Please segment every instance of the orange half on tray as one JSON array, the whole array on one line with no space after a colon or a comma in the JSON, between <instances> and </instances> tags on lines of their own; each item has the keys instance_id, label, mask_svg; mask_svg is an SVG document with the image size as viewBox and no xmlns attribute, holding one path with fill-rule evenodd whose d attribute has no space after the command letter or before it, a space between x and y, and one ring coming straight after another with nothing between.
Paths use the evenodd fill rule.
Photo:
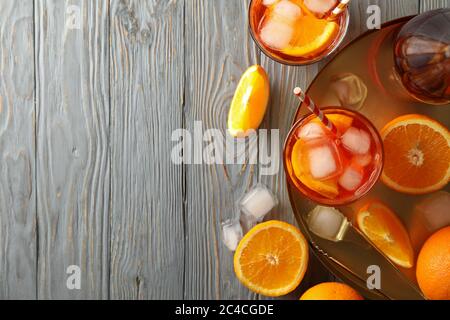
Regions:
<instances>
[{"instance_id":1,"label":"orange half on tray","mask_svg":"<svg viewBox=\"0 0 450 320\"><path fill-rule=\"evenodd\" d=\"M381 132L384 145L385 157L384 170L382 176L382 181L389 187L399 192L410 194L427 194L438 190L444 187L450 181L450 135L449 131L445 126L434 120L423 115L409 114L395 119L386 125Z\"/></svg>"}]
</instances>

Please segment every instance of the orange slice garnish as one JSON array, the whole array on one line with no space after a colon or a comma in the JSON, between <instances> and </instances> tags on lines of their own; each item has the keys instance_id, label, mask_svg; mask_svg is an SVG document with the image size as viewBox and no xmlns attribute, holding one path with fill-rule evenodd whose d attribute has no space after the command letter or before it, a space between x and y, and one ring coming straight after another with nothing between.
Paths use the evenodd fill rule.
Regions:
<instances>
[{"instance_id":1,"label":"orange slice garnish","mask_svg":"<svg viewBox=\"0 0 450 320\"><path fill-rule=\"evenodd\" d=\"M305 57L320 53L329 47L335 39L339 30L339 25L335 22L317 18L313 16L305 15L298 19L295 25L294 39L291 39L290 46L282 50L283 53L290 56L299 57Z\"/></svg>"},{"instance_id":2,"label":"orange slice garnish","mask_svg":"<svg viewBox=\"0 0 450 320\"><path fill-rule=\"evenodd\" d=\"M302 140L298 140L295 144L293 148L291 156L291 160L293 172L296 178L308 188L329 199L335 199L339 195L339 191L337 181L333 179L321 181L313 178L309 171L309 165L307 162L306 157L302 156L302 153L304 149L304 143Z\"/></svg>"},{"instance_id":3,"label":"orange slice garnish","mask_svg":"<svg viewBox=\"0 0 450 320\"><path fill-rule=\"evenodd\" d=\"M391 261L400 266L407 268L411 268L414 264L414 255L409 236L402 222L395 214L392 210L382 203L378 201L373 201L365 206L358 212L357 219L358 227L378 249L384 253Z\"/></svg>"},{"instance_id":4,"label":"orange slice garnish","mask_svg":"<svg viewBox=\"0 0 450 320\"><path fill-rule=\"evenodd\" d=\"M228 117L228 130L231 135L237 137L243 137L248 135L250 130L256 130L260 125L264 117L269 99L270 86L267 74L263 68L259 65L255 65L249 68L248 68L241 78L232 101Z\"/></svg>"},{"instance_id":5,"label":"orange slice garnish","mask_svg":"<svg viewBox=\"0 0 450 320\"><path fill-rule=\"evenodd\" d=\"M327 118L334 124L338 131L342 134L346 132L352 125L353 121L353 118L345 115L339 114L326 114ZM318 123L323 124L318 118L316 118L311 121Z\"/></svg>"},{"instance_id":6,"label":"orange slice garnish","mask_svg":"<svg viewBox=\"0 0 450 320\"><path fill-rule=\"evenodd\" d=\"M410 194L426 194L443 188L450 181L450 135L449 131L446 127L434 120L422 115L413 114L400 117L387 124L381 133L384 144L385 154L385 159L384 170L382 176L382 181L388 186L397 191Z\"/></svg>"},{"instance_id":7,"label":"orange slice garnish","mask_svg":"<svg viewBox=\"0 0 450 320\"><path fill-rule=\"evenodd\" d=\"M306 271L308 264L308 244L304 237L297 228L289 224L279 221L269 221L256 226L248 232L239 244L234 256L234 268L237 278L248 288L254 292L267 296L275 297L284 295L289 293L296 289L302 280Z\"/></svg>"}]
</instances>

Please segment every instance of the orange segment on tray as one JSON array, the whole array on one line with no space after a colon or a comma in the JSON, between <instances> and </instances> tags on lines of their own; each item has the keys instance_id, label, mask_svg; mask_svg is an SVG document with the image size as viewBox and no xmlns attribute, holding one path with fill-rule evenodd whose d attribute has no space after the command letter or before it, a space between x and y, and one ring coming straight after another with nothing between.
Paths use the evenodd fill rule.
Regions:
<instances>
[{"instance_id":1,"label":"orange segment on tray","mask_svg":"<svg viewBox=\"0 0 450 320\"><path fill-rule=\"evenodd\" d=\"M450 178L450 133L446 127L434 120L422 115L413 114L400 117L387 124L381 133L384 142L385 156L385 164L382 179L385 184L397 191L410 194L426 194L440 189L448 183Z\"/></svg>"},{"instance_id":2,"label":"orange segment on tray","mask_svg":"<svg viewBox=\"0 0 450 320\"><path fill-rule=\"evenodd\" d=\"M244 136L248 135L248 130L256 130L260 125L264 117L269 99L269 94L270 88L268 76L264 69L260 65L255 65L247 69L247 70L243 75L239 83L232 101L228 118L228 131L233 136Z\"/></svg>"},{"instance_id":3,"label":"orange segment on tray","mask_svg":"<svg viewBox=\"0 0 450 320\"><path fill-rule=\"evenodd\" d=\"M359 229L367 236L372 243L397 265L407 268L411 268L414 263L414 255L408 234L403 224L393 211L381 202L374 201L361 208L357 216L357 221Z\"/></svg>"},{"instance_id":4,"label":"orange segment on tray","mask_svg":"<svg viewBox=\"0 0 450 320\"><path fill-rule=\"evenodd\" d=\"M299 285L303 278L307 268L308 262L308 243L298 229L291 225L280 221L270 221L258 225L248 232L239 244L234 257L234 268L237 278L247 287L256 293L268 296L279 296L287 294L295 289Z\"/></svg>"},{"instance_id":5,"label":"orange segment on tray","mask_svg":"<svg viewBox=\"0 0 450 320\"><path fill-rule=\"evenodd\" d=\"M282 50L283 53L290 56L301 57L312 55L323 51L328 47L329 47L336 37L339 31L339 25L335 22L315 18L315 17L306 15L301 17L295 24L295 31L293 37L290 42L290 45Z\"/></svg>"},{"instance_id":6,"label":"orange segment on tray","mask_svg":"<svg viewBox=\"0 0 450 320\"><path fill-rule=\"evenodd\" d=\"M301 296L300 300L363 300L362 296L352 288L345 284L341 283L331 282L326 283L322 283L313 287L308 290Z\"/></svg>"},{"instance_id":7,"label":"orange segment on tray","mask_svg":"<svg viewBox=\"0 0 450 320\"><path fill-rule=\"evenodd\" d=\"M321 181L313 178L308 169L308 165L305 160L305 157L301 157L302 150L304 143L302 140L298 140L294 146L292 153L292 157L291 161L295 176L307 187L323 196L327 198L333 199L337 197L339 193L337 182L336 180L329 180Z\"/></svg>"}]
</instances>

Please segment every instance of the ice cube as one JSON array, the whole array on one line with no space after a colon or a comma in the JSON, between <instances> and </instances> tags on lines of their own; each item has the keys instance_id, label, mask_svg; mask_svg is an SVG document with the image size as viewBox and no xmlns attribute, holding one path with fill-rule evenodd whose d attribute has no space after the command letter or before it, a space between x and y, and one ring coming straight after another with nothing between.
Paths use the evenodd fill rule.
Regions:
<instances>
[{"instance_id":1,"label":"ice cube","mask_svg":"<svg viewBox=\"0 0 450 320\"><path fill-rule=\"evenodd\" d=\"M341 212L334 208L321 206L317 206L315 209L310 212L307 219L307 223L309 228L311 232L322 238L333 241L337 241L341 240L345 234L345 232L349 225L349 222Z\"/></svg>"},{"instance_id":2,"label":"ice cube","mask_svg":"<svg viewBox=\"0 0 450 320\"><path fill-rule=\"evenodd\" d=\"M362 79L356 75L351 73L343 73L345 74L340 74L333 77L331 86L337 97L342 106L343 106L357 110L361 109L365 102L368 94L368 90Z\"/></svg>"},{"instance_id":3,"label":"ice cube","mask_svg":"<svg viewBox=\"0 0 450 320\"><path fill-rule=\"evenodd\" d=\"M318 17L321 18L331 11L337 6L337 0L304 0L304 4L308 9L310 11Z\"/></svg>"},{"instance_id":4,"label":"ice cube","mask_svg":"<svg viewBox=\"0 0 450 320\"><path fill-rule=\"evenodd\" d=\"M300 7L294 3L288 0L282 0L275 5L273 11L273 18L288 22L292 24L301 16L302 12Z\"/></svg>"},{"instance_id":5,"label":"ice cube","mask_svg":"<svg viewBox=\"0 0 450 320\"><path fill-rule=\"evenodd\" d=\"M304 126L301 129L298 135L299 138L305 141L307 141L320 138L324 136L325 134L323 127L320 124L316 123L309 123Z\"/></svg>"},{"instance_id":6,"label":"ice cube","mask_svg":"<svg viewBox=\"0 0 450 320\"><path fill-rule=\"evenodd\" d=\"M259 184L245 195L240 201L239 206L243 213L251 218L251 221L261 222L264 218L278 203L277 199L268 188L261 184Z\"/></svg>"},{"instance_id":7,"label":"ice cube","mask_svg":"<svg viewBox=\"0 0 450 320\"><path fill-rule=\"evenodd\" d=\"M362 171L357 168L353 166L350 166L345 169L343 173L340 177L338 182L341 187L348 191L354 191L360 186L361 186L363 179L363 175Z\"/></svg>"},{"instance_id":8,"label":"ice cube","mask_svg":"<svg viewBox=\"0 0 450 320\"><path fill-rule=\"evenodd\" d=\"M342 137L342 142L345 148L354 154L362 155L368 153L371 145L370 135L363 130L358 129L354 127L350 127L345 133Z\"/></svg>"},{"instance_id":9,"label":"ice cube","mask_svg":"<svg viewBox=\"0 0 450 320\"><path fill-rule=\"evenodd\" d=\"M338 165L336 161L336 155L333 150L329 144L324 144L324 145L311 148L308 153L309 160L310 170L311 175L316 179L326 179L334 175L338 170Z\"/></svg>"},{"instance_id":10,"label":"ice cube","mask_svg":"<svg viewBox=\"0 0 450 320\"><path fill-rule=\"evenodd\" d=\"M232 251L235 251L239 243L243 236L243 232L242 227L239 221L234 221L230 220L225 222L222 225L222 230L223 242L228 249Z\"/></svg>"},{"instance_id":11,"label":"ice cube","mask_svg":"<svg viewBox=\"0 0 450 320\"><path fill-rule=\"evenodd\" d=\"M414 214L419 214L423 215L425 221L425 225L433 232L450 224L450 216L449 212L450 204L450 193L444 191L440 191L426 198L416 205L414 210Z\"/></svg>"},{"instance_id":12,"label":"ice cube","mask_svg":"<svg viewBox=\"0 0 450 320\"><path fill-rule=\"evenodd\" d=\"M262 42L269 47L278 50L282 50L288 46L293 36L294 32L294 28L288 23L284 21L280 21L271 19L266 22L261 30L260 35Z\"/></svg>"},{"instance_id":13,"label":"ice cube","mask_svg":"<svg viewBox=\"0 0 450 320\"><path fill-rule=\"evenodd\" d=\"M352 161L354 163L362 167L365 167L369 165L372 161L372 156L368 153L369 154L357 155L353 156Z\"/></svg>"},{"instance_id":14,"label":"ice cube","mask_svg":"<svg viewBox=\"0 0 450 320\"><path fill-rule=\"evenodd\" d=\"M243 228L244 232L245 233L252 229L254 227L259 223L261 223L263 219L259 219L259 221L251 215L248 215L243 212L242 213L240 217L240 221Z\"/></svg>"},{"instance_id":15,"label":"ice cube","mask_svg":"<svg viewBox=\"0 0 450 320\"><path fill-rule=\"evenodd\" d=\"M281 0L263 0L263 5L267 7L268 7L278 2L279 1Z\"/></svg>"},{"instance_id":16,"label":"ice cube","mask_svg":"<svg viewBox=\"0 0 450 320\"><path fill-rule=\"evenodd\" d=\"M425 198L415 205L409 223L409 232L412 243L415 248L421 248L423 244L433 233L442 228L450 225L450 216L449 212L450 204L450 193L443 191L439 191Z\"/></svg>"}]
</instances>

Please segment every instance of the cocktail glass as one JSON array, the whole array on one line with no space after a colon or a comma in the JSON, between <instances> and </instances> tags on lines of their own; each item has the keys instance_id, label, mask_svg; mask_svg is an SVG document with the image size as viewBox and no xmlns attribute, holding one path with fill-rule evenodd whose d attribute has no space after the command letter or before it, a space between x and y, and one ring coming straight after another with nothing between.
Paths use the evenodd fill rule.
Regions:
<instances>
[{"instance_id":1,"label":"cocktail glass","mask_svg":"<svg viewBox=\"0 0 450 320\"><path fill-rule=\"evenodd\" d=\"M252 0L249 7L249 25L252 37L263 53L271 59L283 64L296 66L301 65L308 65L319 61L329 56L337 49L344 39L348 29L349 23L349 13L347 8L334 20L329 23L337 25L331 36L330 41L324 41L316 48L311 50L296 47L295 43L300 33L307 34L312 32L302 28L309 23L302 23L300 28L295 18L307 17L301 21L308 21L312 24L320 20L324 20L328 19L326 15L320 18L305 9L304 0L282 0L278 1L258 0ZM295 10L287 8L273 18L275 10L272 10L263 3L274 3L272 6L291 4ZM264 39L268 39L271 33L274 41L264 41ZM268 21L271 22L274 21L271 25L269 30ZM322 33L319 38L325 36ZM286 12L286 16L282 15Z\"/></svg>"},{"instance_id":2,"label":"cocktail glass","mask_svg":"<svg viewBox=\"0 0 450 320\"><path fill-rule=\"evenodd\" d=\"M339 136L332 135L312 113L297 121L291 130L286 140L284 148L284 165L288 180L301 194L314 202L328 206L340 206L349 204L356 201L368 193L378 180L382 172L384 155L382 140L376 128L367 118L357 112L341 108L331 107L321 109L327 117L332 121L339 131Z\"/></svg>"}]
</instances>

